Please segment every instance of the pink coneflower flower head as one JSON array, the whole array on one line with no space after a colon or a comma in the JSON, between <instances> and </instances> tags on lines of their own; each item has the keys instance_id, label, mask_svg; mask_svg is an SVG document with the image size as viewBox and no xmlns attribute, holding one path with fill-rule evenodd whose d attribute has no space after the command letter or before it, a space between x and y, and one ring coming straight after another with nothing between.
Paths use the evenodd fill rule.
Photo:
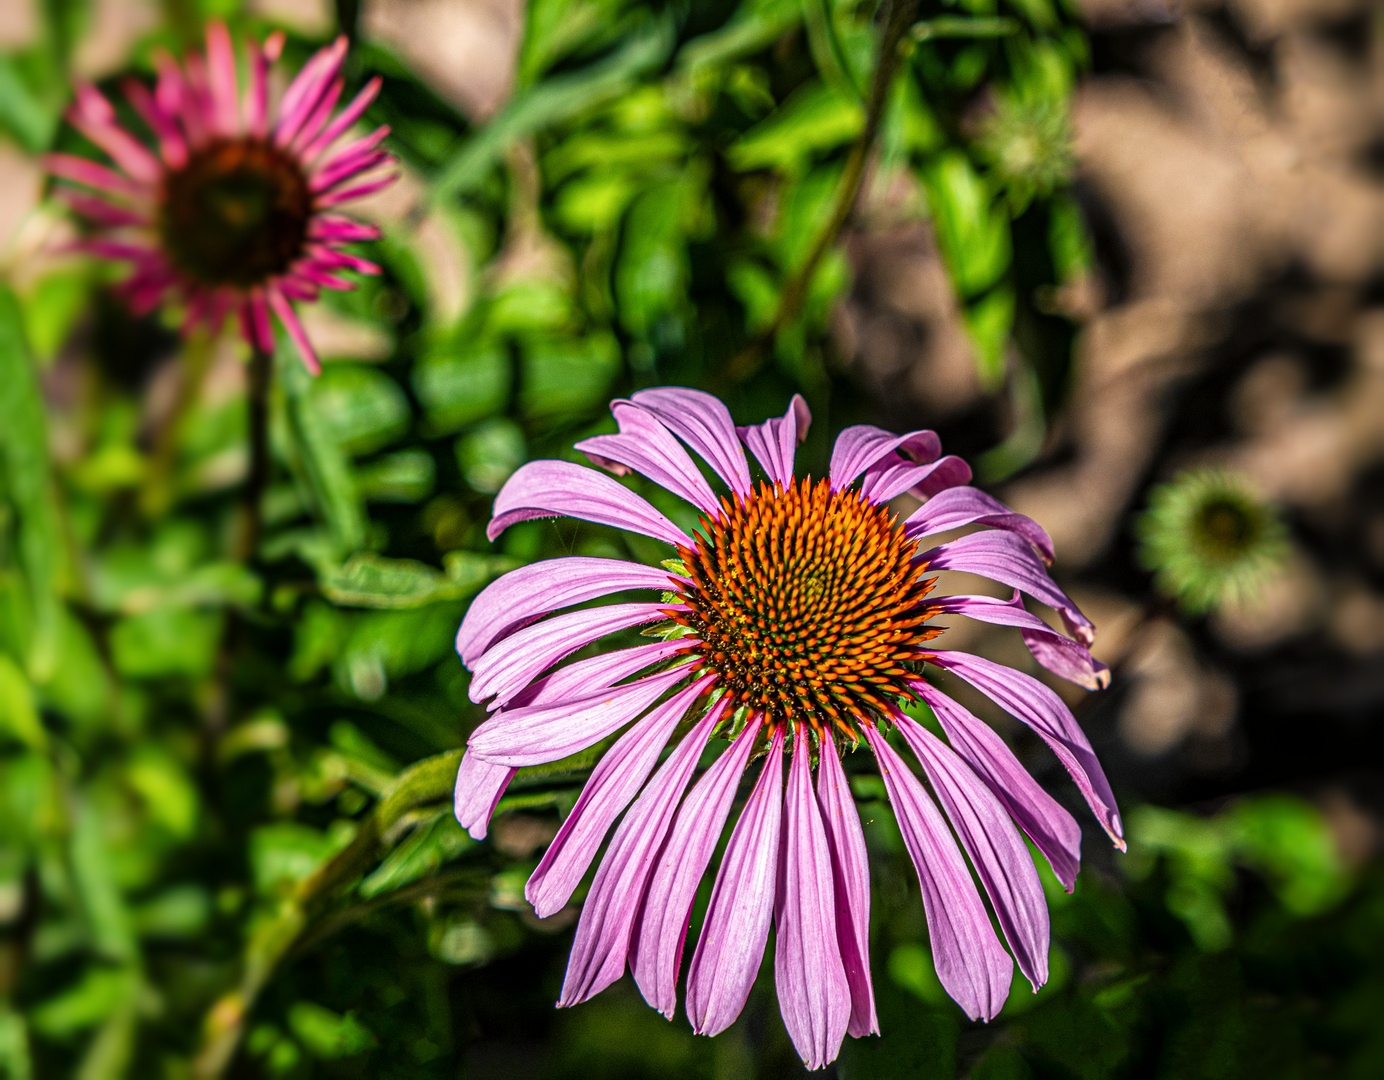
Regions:
<instances>
[{"instance_id":1,"label":"pink coneflower flower head","mask_svg":"<svg viewBox=\"0 0 1384 1080\"><path fill-rule=\"evenodd\" d=\"M120 287L135 311L144 315L170 299L185 304L184 331L203 324L215 332L229 313L237 312L246 341L266 353L275 348L271 312L294 340L307 367L315 374L320 366L292 303L316 301L322 289L352 289L342 270L378 275L379 267L342 249L349 243L379 238L378 229L340 215L336 208L387 186L396 176L378 171L394 160L379 146L390 130L384 126L361 138L343 139L381 89L377 77L339 112L346 44L344 37L315 54L271 106L267 76L283 45L282 33L246 46L245 92L239 91L236 55L226 26L214 22L207 28L205 55L190 52L180 64L167 54L158 58L159 77L153 91L133 78L124 85L125 96L152 138L152 147L122 127L112 105L93 85L79 85L68 121L109 157L113 167L68 154L47 155L48 171L76 186L59 189L68 203L95 226L95 234L77 246L98 256L132 263L133 271Z\"/></svg>"},{"instance_id":2,"label":"pink coneflower flower head","mask_svg":"<svg viewBox=\"0 0 1384 1080\"><path fill-rule=\"evenodd\" d=\"M1014 963L1036 989L1046 981L1050 923L1039 877L1022 836L1027 834L1069 890L1078 871L1080 829L1071 816L1032 779L997 733L926 679L929 668L959 676L1037 732L1052 747L1114 843L1124 847L1114 797L1088 741L1059 696L1032 675L938 645L940 616L962 616L1017 629L1040 665L1093 690L1109 677L1089 653L1093 626L1048 576L1052 542L1037 524L969 485L970 470L926 431L899 436L867 425L848 428L837 439L826 479L794 478L794 456L811 418L798 396L783 417L738 429L720 400L699 391L662 387L613 404L619 431L576 444L593 463L616 474L636 471L692 505L702 524L692 536L615 478L577 464L543 460L522 466L497 495L490 537L525 519L563 515L631 530L667 544L671 558L660 566L577 556L532 564L496 580L474 600L458 633L457 648L473 675L469 694L493 712L470 736L455 790L457 819L479 838L516 769L558 760L623 731L597 765L525 889L540 917L566 906L603 843L605 850L582 908L559 1005L576 1005L631 970L646 1001L672 1017L693 902L748 770L752 784L725 848L687 970L686 1012L696 1032L715 1035L733 1022L748 999L773 924L777 994L789 1036L810 1069L835 1059L844 1036L878 1032L869 962L869 872L863 833L842 760L863 744L873 753L918 875L937 975L971 1018L992 1019L1006 1001ZM981 574L1014 589L1011 598L934 595L935 571ZM561 665L566 657L607 635L645 626L653 641ZM909 700L930 704L946 742L903 712ZM1025 610L1022 592L1057 611L1065 634ZM659 594L646 601L573 606L637 589ZM924 502L902 522L888 504L907 491ZM697 765L715 735L730 743L698 777ZM928 539L967 526L985 527L946 543ZM718 492L689 449L726 490ZM753 477L747 447L763 474Z\"/></svg>"}]
</instances>

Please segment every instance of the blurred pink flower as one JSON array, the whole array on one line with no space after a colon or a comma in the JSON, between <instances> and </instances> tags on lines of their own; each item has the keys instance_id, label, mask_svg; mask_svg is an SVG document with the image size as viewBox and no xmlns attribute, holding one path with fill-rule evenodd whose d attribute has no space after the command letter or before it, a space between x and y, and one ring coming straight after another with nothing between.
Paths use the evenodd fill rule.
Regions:
<instances>
[{"instance_id":1,"label":"blurred pink flower","mask_svg":"<svg viewBox=\"0 0 1384 1080\"><path fill-rule=\"evenodd\" d=\"M739 1016L759 968L772 920L776 927L775 979L782 1015L795 1047L811 1069L835 1059L844 1036L878 1032L869 967L869 872L863 832L840 756L865 741L873 752L919 878L938 977L969 1017L991 1019L1007 999L1014 961L1036 989L1048 979L1049 918L1038 874L1020 833L1025 831L1069 890L1078 871L1080 830L1073 818L1034 781L994 731L922 677L928 663L958 675L1036 731L1058 755L1113 842L1124 847L1114 796L1086 737L1058 696L1033 677L966 653L933 649L938 615L961 615L1019 629L1038 663L1091 689L1105 685L1109 672L1089 655L1093 627L1046 573L1052 544L1043 528L969 485L970 469L926 430L898 436L871 426L848 427L836 441L826 480L794 479L794 455L811 419L799 396L783 417L737 430L721 401L700 391L662 387L613 404L619 431L576 444L593 463L619 474L635 470L701 511L701 530L691 537L644 499L602 473L563 461L533 461L514 474L496 498L490 538L526 519L563 515L627 529L672 545L679 558L661 568L602 558L570 557L532 564L500 578L475 599L458 632L457 650L473 674L470 697L491 702L492 715L473 732L456 781L456 817L478 838L517 768L551 762L585 749L635 721L602 758L525 888L541 918L566 905L622 810L583 906L559 1004L583 1002L630 970L647 1001L671 1018L692 904L751 758L764 762L725 850L688 972L686 1012L696 1032L716 1035ZM929 596L939 569L980 573L1015 589L1012 599ZM658 640L552 669L558 661L607 634L659 622ZM550 612L627 590L661 590L659 600ZM900 710L906 697L929 704L950 746ZM1069 631L1062 635L1023 609L1020 590L1057 610ZM693 785L693 772L713 732L732 742ZM931 794L883 734L891 726L920 763ZM902 524L888 502L906 491L927 501ZM986 530L924 550L924 538L971 524ZM1014 958L1001 945L962 852L964 848ZM718 497L684 443L731 492ZM742 442L766 475L755 485ZM661 766L660 753L679 730L683 734Z\"/></svg>"},{"instance_id":2,"label":"blurred pink flower","mask_svg":"<svg viewBox=\"0 0 1384 1080\"><path fill-rule=\"evenodd\" d=\"M292 304L315 301L323 288L345 290L353 287L340 271L379 274L379 267L342 249L349 243L377 239L379 230L335 213L336 208L385 187L395 179L393 172L360 177L394 161L380 145L390 129L382 126L363 138L339 142L377 95L382 81L375 77L343 110L336 111L345 84L341 72L348 45L344 37L314 54L274 105L269 101L268 68L279 57L284 35L275 33L263 44L247 42L248 87L242 97L237 85L236 56L226 26L213 22L207 29L205 56L191 51L180 65L167 53L157 58L159 77L153 91L132 78L123 85L126 97L157 143L157 153L121 126L110 102L92 85L80 85L67 119L109 157L115 168L69 154L50 154L45 160L50 173L81 187L61 187L61 195L98 230L77 246L98 256L133 263L133 273L119 287L137 313L149 313L170 297L185 303L184 332L202 324L216 331L230 312L237 312L245 340L265 353L274 350L271 312L293 338L308 369L315 373L321 368Z\"/></svg>"}]
</instances>

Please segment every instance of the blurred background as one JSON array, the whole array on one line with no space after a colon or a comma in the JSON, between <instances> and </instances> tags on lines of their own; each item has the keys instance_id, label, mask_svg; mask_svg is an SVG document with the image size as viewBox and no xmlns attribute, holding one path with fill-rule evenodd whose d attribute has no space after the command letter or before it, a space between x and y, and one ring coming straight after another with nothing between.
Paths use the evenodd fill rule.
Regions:
<instances>
[{"instance_id":1,"label":"blurred background","mask_svg":"<svg viewBox=\"0 0 1384 1080\"><path fill-rule=\"evenodd\" d=\"M518 465L612 426L606 401L642 386L676 383L715 389L748 424L805 395L815 420L801 457L821 476L834 434L849 423L936 429L985 486L1052 532L1057 578L1093 619L1114 684L1096 695L1061 687L1104 761L1128 824L1130 853L1113 853L1083 812L1085 865L1073 896L1052 884L1053 980L1036 996L1019 987L996 1022L971 1025L936 983L914 877L877 778L852 775L874 861L873 966L883 1037L848 1042L828 1074L845 1078L1380 1077L1384 1069L1384 872L1384 183L1384 10L1371 0L893 0L775 0L4 0L0 5L0 1077L760 1078L802 1076L765 971L737 1025L712 1041L652 1012L627 979L579 1009L554 1010L577 908L537 921L521 886L581 786L583 763L516 781L484 843L459 831L446 800L459 749L479 719L451 641L468 598L504 569L561 553L650 558L639 538L565 521L528 523L486 543L492 495ZM61 117L76 81L151 80L156 50L197 47L207 18L226 19L236 37L284 29L289 69L340 32L352 40L347 93L379 74L385 87L363 122L390 124L402 179L360 209L385 235L361 250L386 272L302 311L326 368L315 382L281 349L270 404L271 475L258 551L236 559L232 532L247 472L245 348L234 334L180 339L175 311L135 319L111 291L121 271L68 250L82 226L53 199L39 157L52 149L98 156ZM1244 589L1186 603L1152 542L1146 507L1205 467L1221 470L1285 537ZM994 709L984 712L1064 805L1081 801L1038 741ZM1007 630L957 625L948 641L1022 668L1029 657Z\"/></svg>"}]
</instances>

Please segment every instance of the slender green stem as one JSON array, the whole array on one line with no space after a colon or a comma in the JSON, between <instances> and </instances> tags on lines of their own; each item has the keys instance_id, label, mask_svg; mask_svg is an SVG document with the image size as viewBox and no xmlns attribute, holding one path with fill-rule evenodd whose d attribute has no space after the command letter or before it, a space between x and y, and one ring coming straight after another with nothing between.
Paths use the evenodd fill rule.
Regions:
<instances>
[{"instance_id":1,"label":"slender green stem","mask_svg":"<svg viewBox=\"0 0 1384 1080\"><path fill-rule=\"evenodd\" d=\"M803 263L785 286L771 324L729 363L714 381L718 384L736 383L753 374L764 362L777 334L798 312L805 299L818 266L851 214L857 198L870 152L877 136L894 75L897 70L903 43L919 4L919 0L893 0L886 18L877 62L869 93L865 124L848 156L829 219L819 233Z\"/></svg>"},{"instance_id":2,"label":"slender green stem","mask_svg":"<svg viewBox=\"0 0 1384 1080\"><path fill-rule=\"evenodd\" d=\"M257 551L261 527L261 504L270 473L268 426L268 401L273 359L270 354L256 347L253 351L247 375L247 392L249 460L246 481L242 493L239 525L235 543L234 557L240 561L250 560Z\"/></svg>"},{"instance_id":3,"label":"slender green stem","mask_svg":"<svg viewBox=\"0 0 1384 1080\"><path fill-rule=\"evenodd\" d=\"M384 838L409 810L444 799L452 791L463 751L455 750L422 760L400 774L366 818L352 842L308 877L283 901L275 915L262 923L247 943L240 983L213 1003L204 1023L202 1045L192 1069L195 1080L219 1080L231 1063L259 994L292 948L342 889L357 880L377 857Z\"/></svg>"}]
</instances>

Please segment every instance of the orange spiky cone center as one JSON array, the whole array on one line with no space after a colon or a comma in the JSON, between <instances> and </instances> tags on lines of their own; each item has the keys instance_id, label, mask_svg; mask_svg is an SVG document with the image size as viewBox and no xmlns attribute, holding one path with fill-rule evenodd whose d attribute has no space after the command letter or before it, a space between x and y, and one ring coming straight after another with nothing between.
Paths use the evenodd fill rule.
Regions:
<instances>
[{"instance_id":1,"label":"orange spiky cone center","mask_svg":"<svg viewBox=\"0 0 1384 1080\"><path fill-rule=\"evenodd\" d=\"M784 488L763 483L746 498L722 499L722 513L714 523L704 519L694 548L679 549L690 582L682 598L688 610L669 613L701 640L697 650L706 666L718 673L731 701L763 714L771 723L806 722L818 730L834 728L856 739L855 722L887 711L889 700L908 694L907 680L917 677L920 645L942 631L924 626L929 614L924 601L935 579L923 579L924 567L912 563L918 542L906 539L895 515L887 506L872 506L852 490L832 492L829 483L805 478Z\"/></svg>"}]
</instances>

